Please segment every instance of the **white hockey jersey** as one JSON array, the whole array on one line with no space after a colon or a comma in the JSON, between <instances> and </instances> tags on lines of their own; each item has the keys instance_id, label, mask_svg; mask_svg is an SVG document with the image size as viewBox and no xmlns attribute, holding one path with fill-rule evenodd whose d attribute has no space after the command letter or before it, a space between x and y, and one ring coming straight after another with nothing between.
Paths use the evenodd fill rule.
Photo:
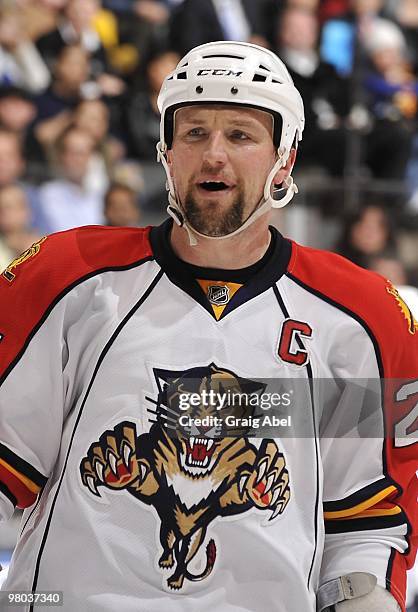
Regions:
<instances>
[{"instance_id":1,"label":"white hockey jersey","mask_svg":"<svg viewBox=\"0 0 418 612\"><path fill-rule=\"evenodd\" d=\"M138 229L86 227L43 238L9 266L0 277L0 514L6 520L17 506L25 509L20 535L4 590L62 591L64 612L213 612L315 612L318 586L351 571L373 572L404 608L406 570L414 561L416 536L418 325L394 288L378 275L364 271L336 255L302 247L281 237L274 229L271 246L262 261L242 271L210 270L187 265L176 258L169 244L170 221L157 228ZM287 414L300 429L289 431L290 420L260 437L253 423L235 423L226 435L215 435L219 423L202 418L224 415L218 406L197 404L201 422L183 420L184 431L169 434L186 412L180 402L206 390L266 394L275 381L299 381L299 401L287 403ZM337 434L341 422L349 432L364 408L365 388L352 382L378 380L376 434ZM327 380L325 396L316 383ZM30 604L15 609L37 610L41 607Z\"/></svg>"}]
</instances>

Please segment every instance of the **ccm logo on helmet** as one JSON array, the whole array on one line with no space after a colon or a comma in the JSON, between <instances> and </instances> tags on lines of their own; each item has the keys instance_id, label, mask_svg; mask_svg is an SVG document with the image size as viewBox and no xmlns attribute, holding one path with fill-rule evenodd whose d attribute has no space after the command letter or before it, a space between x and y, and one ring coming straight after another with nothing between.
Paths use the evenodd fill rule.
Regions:
<instances>
[{"instance_id":1,"label":"ccm logo on helmet","mask_svg":"<svg viewBox=\"0 0 418 612\"><path fill-rule=\"evenodd\" d=\"M233 76L238 77L242 75L244 71L240 71L236 72L232 70L228 69L201 69L197 74L197 76Z\"/></svg>"},{"instance_id":2,"label":"ccm logo on helmet","mask_svg":"<svg viewBox=\"0 0 418 612\"><path fill-rule=\"evenodd\" d=\"M286 319L282 325L278 350L278 354L281 359L286 362L301 366L305 365L308 361L308 354L303 345L301 338L308 338L312 337L312 329L309 324L303 322L290 319Z\"/></svg>"}]
</instances>

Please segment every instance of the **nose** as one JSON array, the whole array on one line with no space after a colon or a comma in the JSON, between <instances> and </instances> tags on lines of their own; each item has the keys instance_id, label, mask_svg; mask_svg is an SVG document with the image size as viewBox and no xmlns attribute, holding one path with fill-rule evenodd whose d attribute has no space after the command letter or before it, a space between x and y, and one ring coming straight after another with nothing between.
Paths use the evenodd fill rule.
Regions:
<instances>
[{"instance_id":1,"label":"nose","mask_svg":"<svg viewBox=\"0 0 418 612\"><path fill-rule=\"evenodd\" d=\"M219 130L211 133L207 141L207 146L204 152L203 157L203 161L212 167L221 167L225 165L227 161L227 155L225 138L222 132Z\"/></svg>"}]
</instances>

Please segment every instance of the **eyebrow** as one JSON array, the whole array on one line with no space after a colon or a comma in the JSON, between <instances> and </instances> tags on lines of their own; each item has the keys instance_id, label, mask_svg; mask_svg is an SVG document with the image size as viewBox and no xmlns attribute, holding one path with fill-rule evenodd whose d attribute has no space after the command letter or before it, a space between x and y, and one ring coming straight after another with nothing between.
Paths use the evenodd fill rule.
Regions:
<instances>
[{"instance_id":1,"label":"eyebrow","mask_svg":"<svg viewBox=\"0 0 418 612\"><path fill-rule=\"evenodd\" d=\"M234 118L229 121L229 124L233 126L245 127L249 127L249 128L258 126L256 120L246 119ZM204 118L200 118L198 115L194 117L182 119L181 124L184 125L200 124L204 125L208 122Z\"/></svg>"}]
</instances>

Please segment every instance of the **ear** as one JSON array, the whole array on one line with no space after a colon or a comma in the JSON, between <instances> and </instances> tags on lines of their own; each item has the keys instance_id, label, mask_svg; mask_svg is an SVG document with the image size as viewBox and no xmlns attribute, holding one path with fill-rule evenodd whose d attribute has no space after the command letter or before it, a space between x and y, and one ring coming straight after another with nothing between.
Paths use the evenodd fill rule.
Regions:
<instances>
[{"instance_id":1,"label":"ear","mask_svg":"<svg viewBox=\"0 0 418 612\"><path fill-rule=\"evenodd\" d=\"M168 149L166 154L167 156L167 162L170 172L170 176L173 177L173 153L172 149Z\"/></svg>"},{"instance_id":2,"label":"ear","mask_svg":"<svg viewBox=\"0 0 418 612\"><path fill-rule=\"evenodd\" d=\"M296 148L292 148L285 166L278 170L275 176L273 183L276 185L281 185L285 179L289 176L293 168L296 158L297 153Z\"/></svg>"}]
</instances>

